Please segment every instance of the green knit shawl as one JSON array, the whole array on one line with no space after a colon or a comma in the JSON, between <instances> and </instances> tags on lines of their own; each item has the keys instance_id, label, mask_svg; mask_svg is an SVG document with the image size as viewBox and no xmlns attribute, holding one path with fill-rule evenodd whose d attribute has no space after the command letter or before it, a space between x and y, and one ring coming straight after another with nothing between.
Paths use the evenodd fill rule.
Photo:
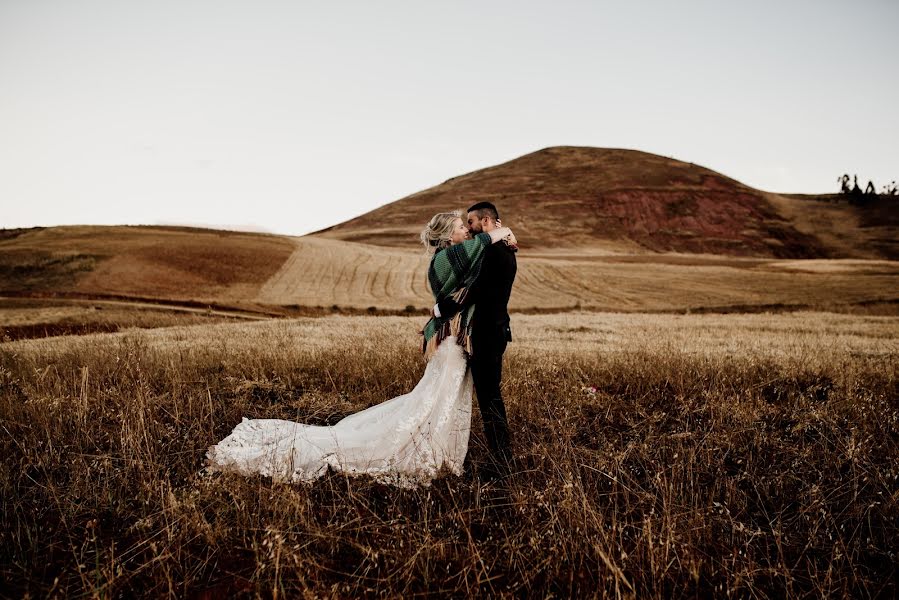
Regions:
<instances>
[{"instance_id":1,"label":"green knit shawl","mask_svg":"<svg viewBox=\"0 0 899 600\"><path fill-rule=\"evenodd\" d=\"M450 297L461 303L480 272L485 250L491 245L492 239L488 233L481 233L471 239L436 252L431 261L428 271L428 279L435 301L438 303ZM442 340L453 335L467 352L471 354L470 331L475 305L471 304L452 317L432 317L425 326L423 330L422 350L428 360Z\"/></svg>"}]
</instances>

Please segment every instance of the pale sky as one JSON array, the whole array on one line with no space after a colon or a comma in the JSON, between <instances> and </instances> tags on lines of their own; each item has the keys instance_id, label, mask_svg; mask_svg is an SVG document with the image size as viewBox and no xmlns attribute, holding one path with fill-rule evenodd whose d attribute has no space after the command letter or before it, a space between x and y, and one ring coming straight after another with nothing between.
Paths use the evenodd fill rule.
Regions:
<instances>
[{"instance_id":1,"label":"pale sky","mask_svg":"<svg viewBox=\"0 0 899 600\"><path fill-rule=\"evenodd\" d=\"M578 1L351 1L311 2L0 0L0 228L66 224L197 224L299 234L329 226L453 177L554 145L630 148L695 162L765 191L810 193L837 191L837 175L847 171L881 186L899 177L899 1Z\"/></svg>"}]
</instances>

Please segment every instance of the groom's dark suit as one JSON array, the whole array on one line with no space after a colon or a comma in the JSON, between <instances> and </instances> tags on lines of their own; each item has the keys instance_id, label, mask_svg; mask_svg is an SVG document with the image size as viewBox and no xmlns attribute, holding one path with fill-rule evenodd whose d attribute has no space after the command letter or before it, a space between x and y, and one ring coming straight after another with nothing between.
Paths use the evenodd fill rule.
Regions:
<instances>
[{"instance_id":1,"label":"groom's dark suit","mask_svg":"<svg viewBox=\"0 0 899 600\"><path fill-rule=\"evenodd\" d=\"M472 354L470 365L486 437L493 455L495 466L502 471L507 471L511 457L511 442L504 404L500 390L503 354L511 337L508 303L517 268L515 252L502 241L486 247L480 273L461 304L449 299L437 304L442 317L450 317L467 305L475 304L472 326Z\"/></svg>"}]
</instances>

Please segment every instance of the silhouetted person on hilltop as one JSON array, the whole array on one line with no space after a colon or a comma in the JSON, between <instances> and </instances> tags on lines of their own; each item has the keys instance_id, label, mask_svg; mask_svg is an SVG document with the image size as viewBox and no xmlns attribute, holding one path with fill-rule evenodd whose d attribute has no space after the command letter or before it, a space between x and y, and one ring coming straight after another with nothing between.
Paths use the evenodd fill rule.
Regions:
<instances>
[{"instance_id":1,"label":"silhouetted person on hilltop","mask_svg":"<svg viewBox=\"0 0 899 600\"><path fill-rule=\"evenodd\" d=\"M841 186L840 194L849 195L849 202L854 203L859 202L864 198L876 197L880 195L889 196L899 194L899 188L894 180L888 185L883 186L880 194L877 193L875 184L870 178L864 191L862 191L858 184L858 178L857 174L850 179L849 174L844 174L837 179ZM849 183L851 179L854 185L850 188Z\"/></svg>"},{"instance_id":2,"label":"silhouetted person on hilltop","mask_svg":"<svg viewBox=\"0 0 899 600\"><path fill-rule=\"evenodd\" d=\"M874 184L870 179L865 189L865 195L871 195L875 196L877 195Z\"/></svg>"},{"instance_id":3,"label":"silhouetted person on hilltop","mask_svg":"<svg viewBox=\"0 0 899 600\"><path fill-rule=\"evenodd\" d=\"M841 193L846 194L850 192L849 182L851 177L847 174L843 174L838 180L841 184Z\"/></svg>"},{"instance_id":4,"label":"silhouetted person on hilltop","mask_svg":"<svg viewBox=\"0 0 899 600\"><path fill-rule=\"evenodd\" d=\"M857 175L853 175L853 185L850 192L850 203L857 204L861 203L863 201L864 195L861 189L858 184L858 179Z\"/></svg>"}]
</instances>

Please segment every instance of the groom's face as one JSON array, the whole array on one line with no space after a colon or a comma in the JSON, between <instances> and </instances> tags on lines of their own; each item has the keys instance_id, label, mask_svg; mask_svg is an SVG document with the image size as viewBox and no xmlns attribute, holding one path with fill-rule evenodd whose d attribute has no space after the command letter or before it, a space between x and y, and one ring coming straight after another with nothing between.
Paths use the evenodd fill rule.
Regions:
<instances>
[{"instance_id":1,"label":"groom's face","mask_svg":"<svg viewBox=\"0 0 899 600\"><path fill-rule=\"evenodd\" d=\"M495 228L495 222L488 217L480 217L477 211L468 212L467 218L468 228L472 236L482 232L488 232Z\"/></svg>"}]
</instances>

